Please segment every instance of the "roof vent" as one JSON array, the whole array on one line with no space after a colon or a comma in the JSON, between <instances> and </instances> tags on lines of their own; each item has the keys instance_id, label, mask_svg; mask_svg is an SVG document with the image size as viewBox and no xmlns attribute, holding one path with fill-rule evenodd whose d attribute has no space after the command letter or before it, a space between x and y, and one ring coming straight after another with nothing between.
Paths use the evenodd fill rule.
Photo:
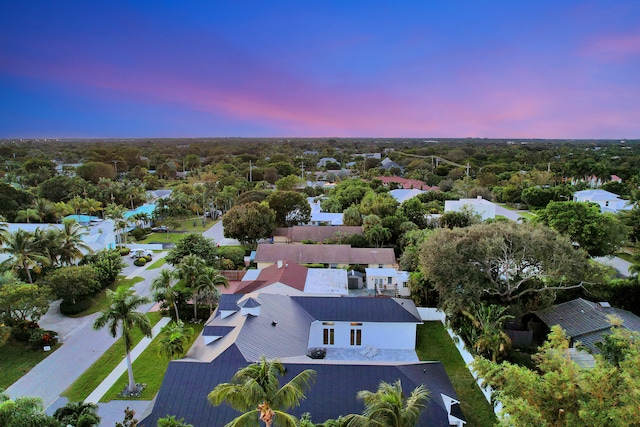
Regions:
<instances>
[{"instance_id":1,"label":"roof vent","mask_svg":"<svg viewBox=\"0 0 640 427\"><path fill-rule=\"evenodd\" d=\"M599 305L604 308L609 308L611 307L610 303L606 302L599 302Z\"/></svg>"},{"instance_id":2,"label":"roof vent","mask_svg":"<svg viewBox=\"0 0 640 427\"><path fill-rule=\"evenodd\" d=\"M274 328L277 324L277 322L276 321L272 321L272 325Z\"/></svg>"}]
</instances>

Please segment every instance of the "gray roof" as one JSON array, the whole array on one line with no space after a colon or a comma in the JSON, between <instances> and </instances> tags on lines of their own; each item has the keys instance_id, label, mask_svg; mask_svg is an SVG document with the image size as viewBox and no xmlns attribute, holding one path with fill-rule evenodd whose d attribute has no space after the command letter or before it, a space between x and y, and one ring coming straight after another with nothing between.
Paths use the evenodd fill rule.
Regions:
<instances>
[{"instance_id":1,"label":"gray roof","mask_svg":"<svg viewBox=\"0 0 640 427\"><path fill-rule=\"evenodd\" d=\"M205 326L203 331L203 335L206 336L224 336L228 333L234 329L234 327L228 326Z\"/></svg>"},{"instance_id":2,"label":"gray roof","mask_svg":"<svg viewBox=\"0 0 640 427\"><path fill-rule=\"evenodd\" d=\"M328 297L312 297L296 296L291 298L307 311L314 319L325 321L381 322L422 322L415 306L411 300L390 298L362 298L346 297L342 298Z\"/></svg>"},{"instance_id":3,"label":"gray roof","mask_svg":"<svg viewBox=\"0 0 640 427\"><path fill-rule=\"evenodd\" d=\"M260 307L261 305L260 303L255 300L256 299L249 297L251 298L249 298L238 303L239 308L240 307L247 308L251 308Z\"/></svg>"},{"instance_id":4,"label":"gray roof","mask_svg":"<svg viewBox=\"0 0 640 427\"><path fill-rule=\"evenodd\" d=\"M285 364L286 372L279 384L284 384L305 369L314 369L317 373L316 378L299 407L291 409L290 413L298 417L307 412L312 414L314 423L352 413L360 413L364 408L362 402L356 399L357 392L364 389L375 391L382 380L391 383L400 380L406 394L422 383L429 389L431 398L421 416L419 424L440 427L449 427L447 411L440 394L458 399L442 364L438 362L418 362L400 366L380 365L316 364ZM235 345L230 347L213 362L172 361L169 365L151 414L139 424L145 427L155 427L159 418L171 414L197 427L212 426L222 426L241 414L226 405L212 406L207 400L207 394L218 384L230 381L237 370L248 365ZM457 410L454 415L464 417Z\"/></svg>"},{"instance_id":5,"label":"gray roof","mask_svg":"<svg viewBox=\"0 0 640 427\"><path fill-rule=\"evenodd\" d=\"M534 312L547 326L560 325L574 342L578 341L596 353L595 343L601 341L602 335L610 333L611 325L609 317L613 315L623 320L622 327L632 331L640 331L640 317L628 311L606 306L580 298Z\"/></svg>"}]
</instances>

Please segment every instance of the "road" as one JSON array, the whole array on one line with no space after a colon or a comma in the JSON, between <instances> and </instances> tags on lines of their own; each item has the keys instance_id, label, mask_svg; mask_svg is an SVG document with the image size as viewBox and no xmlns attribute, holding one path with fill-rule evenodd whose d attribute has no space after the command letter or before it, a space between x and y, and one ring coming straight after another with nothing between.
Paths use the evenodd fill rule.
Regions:
<instances>
[{"instance_id":1,"label":"road","mask_svg":"<svg viewBox=\"0 0 640 427\"><path fill-rule=\"evenodd\" d=\"M59 301L52 304L48 313L41 319L40 324L43 328L57 331L62 339L63 345L7 389L7 393L13 398L24 396L38 397L42 398L45 408L53 404L59 397L62 392L67 388L107 350L112 345L116 342L116 338L111 337L106 329L94 330L92 326L98 313L75 319L66 317L60 314ZM144 267L133 267L131 260L127 258L128 265L124 271L128 278L138 276L145 280L136 284L133 288L139 295L150 296L153 279L158 276L161 269L153 269L149 270ZM139 311L146 312L155 304L151 302L141 307ZM164 256L166 252L154 256L154 261Z\"/></svg>"},{"instance_id":2,"label":"road","mask_svg":"<svg viewBox=\"0 0 640 427\"><path fill-rule=\"evenodd\" d=\"M518 222L518 221L523 219L523 217L519 215L517 211L510 210L496 204L495 207L495 214L498 215L503 216L513 221Z\"/></svg>"},{"instance_id":3,"label":"road","mask_svg":"<svg viewBox=\"0 0 640 427\"><path fill-rule=\"evenodd\" d=\"M617 257L594 257L593 259L598 262L602 264L610 266L616 269L621 276L626 277L632 276L629 269L633 264L621 258Z\"/></svg>"},{"instance_id":4,"label":"road","mask_svg":"<svg viewBox=\"0 0 640 427\"><path fill-rule=\"evenodd\" d=\"M223 246L239 246L240 242L234 239L226 238L224 236L224 231L223 227L222 220L220 220L207 230L203 232L203 236L214 240L218 245Z\"/></svg>"}]
</instances>

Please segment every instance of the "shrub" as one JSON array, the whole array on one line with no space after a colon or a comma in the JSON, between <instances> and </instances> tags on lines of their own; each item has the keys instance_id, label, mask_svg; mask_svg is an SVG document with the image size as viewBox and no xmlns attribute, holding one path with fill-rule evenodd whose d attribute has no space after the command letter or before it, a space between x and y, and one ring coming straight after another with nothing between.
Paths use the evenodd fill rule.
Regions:
<instances>
[{"instance_id":1,"label":"shrub","mask_svg":"<svg viewBox=\"0 0 640 427\"><path fill-rule=\"evenodd\" d=\"M152 255L147 255L144 257L142 257L146 259L146 262L151 262L152 260Z\"/></svg>"},{"instance_id":2,"label":"shrub","mask_svg":"<svg viewBox=\"0 0 640 427\"><path fill-rule=\"evenodd\" d=\"M123 256L128 255L130 252L130 248L126 247L122 247L118 250L120 251L120 255Z\"/></svg>"},{"instance_id":3,"label":"shrub","mask_svg":"<svg viewBox=\"0 0 640 427\"><path fill-rule=\"evenodd\" d=\"M44 346L51 346L55 345L58 341L56 337L56 331L47 331L40 328L36 328L31 331L29 339L29 343L31 347L35 350L39 349Z\"/></svg>"},{"instance_id":4,"label":"shrub","mask_svg":"<svg viewBox=\"0 0 640 427\"><path fill-rule=\"evenodd\" d=\"M88 309L92 304L92 300L89 298L85 299L79 300L74 304L69 301L64 301L60 304L60 308L61 314L69 316L70 315L74 315L82 312Z\"/></svg>"},{"instance_id":5,"label":"shrub","mask_svg":"<svg viewBox=\"0 0 640 427\"><path fill-rule=\"evenodd\" d=\"M131 231L131 235L137 240L141 240L145 238L146 234L145 230L141 228L135 228L135 229Z\"/></svg>"},{"instance_id":6,"label":"shrub","mask_svg":"<svg viewBox=\"0 0 640 427\"><path fill-rule=\"evenodd\" d=\"M143 257L142 257L140 258L139 258L134 261L134 265L137 266L143 266L147 263L147 259Z\"/></svg>"},{"instance_id":7,"label":"shrub","mask_svg":"<svg viewBox=\"0 0 640 427\"><path fill-rule=\"evenodd\" d=\"M18 341L25 342L29 341L31 337L32 331L40 328L37 322L29 321L20 321L12 327L11 334L14 339Z\"/></svg>"}]
</instances>

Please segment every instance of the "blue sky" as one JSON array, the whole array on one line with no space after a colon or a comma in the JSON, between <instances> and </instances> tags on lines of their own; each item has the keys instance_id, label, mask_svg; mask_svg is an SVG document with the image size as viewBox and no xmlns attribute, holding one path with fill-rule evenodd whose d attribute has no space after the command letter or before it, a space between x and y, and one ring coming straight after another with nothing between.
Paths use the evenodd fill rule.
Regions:
<instances>
[{"instance_id":1,"label":"blue sky","mask_svg":"<svg viewBox=\"0 0 640 427\"><path fill-rule=\"evenodd\" d=\"M102 2L58 1L2 2L0 14L0 138L35 137L63 138L261 136L585 138L639 138L640 120L640 1L499 1L486 2L460 1L365 1L283 2L278 1Z\"/></svg>"}]
</instances>

